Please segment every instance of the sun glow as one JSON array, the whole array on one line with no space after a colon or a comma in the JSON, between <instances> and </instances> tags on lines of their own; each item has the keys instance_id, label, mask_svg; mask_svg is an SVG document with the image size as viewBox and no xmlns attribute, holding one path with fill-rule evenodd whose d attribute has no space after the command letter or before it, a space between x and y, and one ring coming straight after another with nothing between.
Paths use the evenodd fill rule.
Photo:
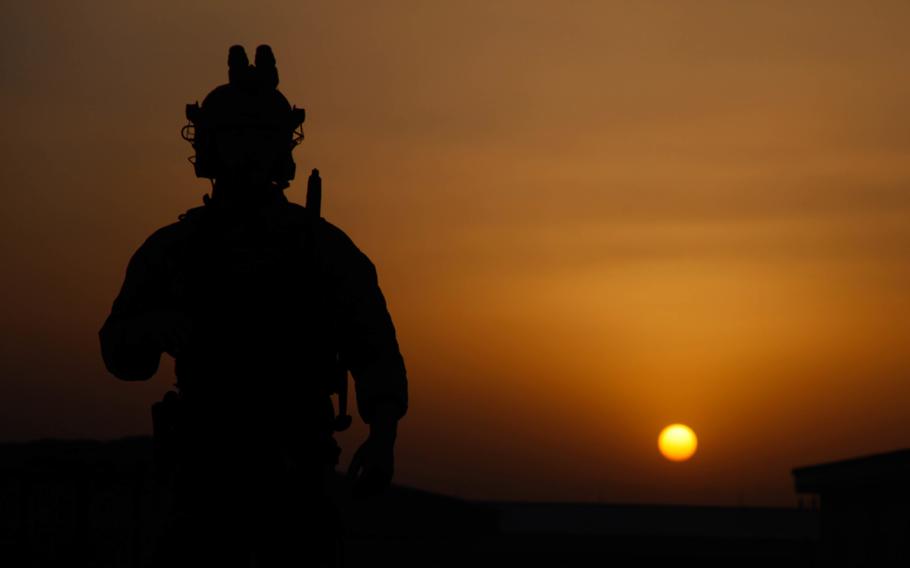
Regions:
<instances>
[{"instance_id":1,"label":"sun glow","mask_svg":"<svg viewBox=\"0 0 910 568\"><path fill-rule=\"evenodd\" d=\"M658 444L659 449L662 455L669 460L674 461L684 461L689 459L695 453L697 446L697 438L693 430L687 426L682 424L671 424L663 429L659 435Z\"/></svg>"}]
</instances>

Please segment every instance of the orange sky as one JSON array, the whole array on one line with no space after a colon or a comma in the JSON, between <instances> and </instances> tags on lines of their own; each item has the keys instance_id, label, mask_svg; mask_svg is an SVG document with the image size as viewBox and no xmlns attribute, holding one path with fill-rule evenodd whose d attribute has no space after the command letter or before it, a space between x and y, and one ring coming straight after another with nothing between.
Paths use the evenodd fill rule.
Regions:
<instances>
[{"instance_id":1,"label":"orange sky","mask_svg":"<svg viewBox=\"0 0 910 568\"><path fill-rule=\"evenodd\" d=\"M910 216L910 41L907 2L575 2L325 2L287 2L19 2L5 6L0 51L3 112L0 227L0 439L111 437L150 432L148 406L173 382L170 362L149 384L121 384L104 372L95 336L119 287L128 257L149 234L199 202L208 188L185 160L192 150L179 137L184 107L225 81L228 45L270 43L277 55L283 93L308 112L305 143L295 153L300 172L318 166L325 180L325 217L344 229L377 265L410 373L412 408L400 431L398 481L466 497L710 503L793 504L790 467L910 446ZM668 464L656 452L657 433L671 422L686 422L699 434L699 452L690 463ZM362 428L342 438L349 457ZM287 194L303 201L299 182Z\"/></svg>"}]
</instances>

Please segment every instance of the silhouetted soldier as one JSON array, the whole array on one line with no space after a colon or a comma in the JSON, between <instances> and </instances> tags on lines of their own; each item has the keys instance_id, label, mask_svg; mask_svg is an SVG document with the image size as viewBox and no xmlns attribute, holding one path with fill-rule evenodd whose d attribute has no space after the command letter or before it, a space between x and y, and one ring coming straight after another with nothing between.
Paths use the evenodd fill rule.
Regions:
<instances>
[{"instance_id":1,"label":"silhouetted soldier","mask_svg":"<svg viewBox=\"0 0 910 568\"><path fill-rule=\"evenodd\" d=\"M338 451L332 431L346 427L344 412L337 418L330 396L352 371L360 414L371 432L352 460L355 494L370 495L382 491L391 482L397 423L407 410L407 380L395 333L373 266L344 233L318 216L319 178L314 170L306 208L287 201L283 191L295 175L291 151L302 137L303 110L292 107L277 89L278 75L270 47L259 46L253 67L240 45L229 51L229 83L213 90L200 105L187 105L185 137L194 144L196 176L213 179L212 196L151 236L131 258L123 286L100 333L102 355L109 372L126 381L145 381L156 373L162 352L174 355L177 386L156 409L156 433L162 456L172 456L177 517L168 540L177 563L195 566L248 566L252 556L257 566L329 563L335 519L324 492L324 477L337 463Z\"/></svg>"}]
</instances>

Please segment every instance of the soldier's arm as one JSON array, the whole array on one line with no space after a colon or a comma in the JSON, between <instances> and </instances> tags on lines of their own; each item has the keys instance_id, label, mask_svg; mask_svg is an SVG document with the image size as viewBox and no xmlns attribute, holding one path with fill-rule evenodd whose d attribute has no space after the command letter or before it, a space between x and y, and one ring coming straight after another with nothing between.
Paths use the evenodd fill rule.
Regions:
<instances>
[{"instance_id":1,"label":"soldier's arm","mask_svg":"<svg viewBox=\"0 0 910 568\"><path fill-rule=\"evenodd\" d=\"M110 313L99 333L102 356L108 371L121 380L138 381L150 379L157 371L163 349L159 335L155 333L157 312L160 307L156 301L156 278L148 240L133 256L128 265L124 282Z\"/></svg>"},{"instance_id":2,"label":"soldier's arm","mask_svg":"<svg viewBox=\"0 0 910 568\"><path fill-rule=\"evenodd\" d=\"M376 430L376 426L383 424L382 433L394 438L394 425L406 413L408 405L408 388L405 366L399 347L394 326L378 282L376 270L373 264L342 231L325 222L325 234L329 243L327 250L339 314L340 352L354 379L359 413L362 419Z\"/></svg>"}]
</instances>

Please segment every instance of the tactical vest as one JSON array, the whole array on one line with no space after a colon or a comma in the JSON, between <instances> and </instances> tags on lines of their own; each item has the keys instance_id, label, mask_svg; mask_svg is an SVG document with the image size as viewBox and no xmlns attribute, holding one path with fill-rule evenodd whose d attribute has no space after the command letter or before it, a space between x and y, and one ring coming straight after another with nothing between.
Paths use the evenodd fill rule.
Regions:
<instances>
[{"instance_id":1,"label":"tactical vest","mask_svg":"<svg viewBox=\"0 0 910 568\"><path fill-rule=\"evenodd\" d=\"M334 316L327 283L316 257L317 237L314 224L320 222L296 204L282 203L266 213L228 216L210 205L189 210L180 219L187 227L186 236L167 250L169 282L167 302L188 315L193 323L192 339L185 351L176 355L176 372L181 400L217 414L219 407L233 413L240 403L254 410L252 420L276 420L283 416L300 416L301 404L322 404L335 391L346 396L346 370L339 366ZM333 428L350 424L350 418L338 417Z\"/></svg>"}]
</instances>

